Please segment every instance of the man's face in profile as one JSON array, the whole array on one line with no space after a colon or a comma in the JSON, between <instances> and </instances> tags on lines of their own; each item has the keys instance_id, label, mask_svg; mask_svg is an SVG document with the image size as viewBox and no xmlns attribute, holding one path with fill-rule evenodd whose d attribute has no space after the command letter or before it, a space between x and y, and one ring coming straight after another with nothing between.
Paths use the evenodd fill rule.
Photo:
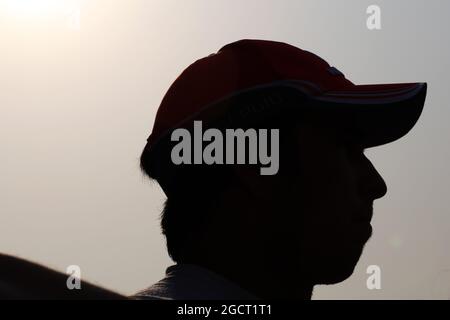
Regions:
<instances>
[{"instance_id":1,"label":"man's face in profile","mask_svg":"<svg viewBox=\"0 0 450 320\"><path fill-rule=\"evenodd\" d=\"M289 177L283 176L282 187L272 191L277 195L282 206L274 217L273 226L281 224L280 228L285 230L280 238L276 240L273 249L286 251L287 262L294 270L298 270L307 281L311 280L312 284L329 284L343 281L351 275L364 247L372 232L370 222L373 214L372 207L373 201L384 196L387 190L384 181L363 153L364 149L356 143L341 130L319 125L301 125L294 130L296 145L292 147L298 152L293 161L288 160L290 166L296 166L294 170L289 170Z\"/></svg>"}]
</instances>

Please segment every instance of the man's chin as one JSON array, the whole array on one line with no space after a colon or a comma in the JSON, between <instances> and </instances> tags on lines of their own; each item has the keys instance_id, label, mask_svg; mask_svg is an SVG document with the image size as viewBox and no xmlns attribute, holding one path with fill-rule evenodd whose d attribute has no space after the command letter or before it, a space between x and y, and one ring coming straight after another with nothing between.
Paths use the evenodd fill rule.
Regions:
<instances>
[{"instance_id":1,"label":"man's chin","mask_svg":"<svg viewBox=\"0 0 450 320\"><path fill-rule=\"evenodd\" d=\"M326 263L321 264L321 266L315 269L312 273L316 284L330 285L339 283L349 278L353 274L358 261L359 261L360 255L356 255L351 257L341 257L337 259L330 260Z\"/></svg>"},{"instance_id":2,"label":"man's chin","mask_svg":"<svg viewBox=\"0 0 450 320\"><path fill-rule=\"evenodd\" d=\"M333 270L334 272L326 274L322 274L319 278L318 276L316 284L321 285L329 285L336 284L342 282L346 280L352 275L354 271L354 266L353 268L338 270Z\"/></svg>"}]
</instances>

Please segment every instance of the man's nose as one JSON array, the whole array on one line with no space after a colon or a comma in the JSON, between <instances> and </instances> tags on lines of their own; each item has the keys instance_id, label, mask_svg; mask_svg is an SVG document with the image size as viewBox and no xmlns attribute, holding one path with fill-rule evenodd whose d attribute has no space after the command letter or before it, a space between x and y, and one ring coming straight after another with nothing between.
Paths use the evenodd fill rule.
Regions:
<instances>
[{"instance_id":1,"label":"man's nose","mask_svg":"<svg viewBox=\"0 0 450 320\"><path fill-rule=\"evenodd\" d=\"M362 179L362 191L364 192L364 196L370 200L374 200L383 197L387 192L387 187L385 182L381 176L375 168L370 160L366 158L365 168Z\"/></svg>"}]
</instances>

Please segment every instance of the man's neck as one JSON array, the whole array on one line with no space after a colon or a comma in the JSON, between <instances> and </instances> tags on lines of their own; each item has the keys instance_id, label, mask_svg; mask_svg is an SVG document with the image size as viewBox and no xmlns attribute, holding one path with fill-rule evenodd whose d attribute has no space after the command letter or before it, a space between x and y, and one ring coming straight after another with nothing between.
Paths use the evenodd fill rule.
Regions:
<instances>
[{"instance_id":1,"label":"man's neck","mask_svg":"<svg viewBox=\"0 0 450 320\"><path fill-rule=\"evenodd\" d=\"M260 299L287 299L310 300L312 296L313 289L313 285L303 283L298 280L298 275L294 272L285 269L271 270L267 268L255 266L250 268L248 263L235 263L239 260L233 260L234 264L201 262L197 264L214 272L233 282Z\"/></svg>"},{"instance_id":2,"label":"man's neck","mask_svg":"<svg viewBox=\"0 0 450 320\"><path fill-rule=\"evenodd\" d=\"M302 273L301 267L288 261L292 253L288 249L282 248L282 243L277 244L273 240L279 237L272 231L280 229L270 224L269 231L260 226L267 226L271 222L263 221L265 217L270 217L281 208L283 203L274 203L273 208L266 206L259 206L258 201L249 201L249 196L241 190L236 189L226 196L216 208L217 212L211 216L228 218L213 221L208 230L198 240L194 247L198 249L194 262L219 274L242 287L249 292L262 299L295 299L310 300L312 295L313 285L309 282L305 282ZM236 225L236 221L240 221L240 225ZM255 226L255 221L261 225ZM248 219L240 219L245 216Z\"/></svg>"}]
</instances>

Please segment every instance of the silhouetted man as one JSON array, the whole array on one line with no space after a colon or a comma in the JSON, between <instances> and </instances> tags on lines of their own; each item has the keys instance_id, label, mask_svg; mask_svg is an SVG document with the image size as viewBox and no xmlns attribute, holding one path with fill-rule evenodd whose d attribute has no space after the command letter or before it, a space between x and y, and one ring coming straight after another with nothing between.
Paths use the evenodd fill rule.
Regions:
<instances>
[{"instance_id":1,"label":"silhouetted man","mask_svg":"<svg viewBox=\"0 0 450 320\"><path fill-rule=\"evenodd\" d=\"M210 299L311 298L314 285L339 283L350 276L372 231L370 223L373 211L373 201L386 193L386 184L364 154L364 149L391 142L405 135L414 125L421 114L426 94L426 83L413 83L370 85L354 85L338 70L314 54L284 43L259 40L241 40L224 46L216 53L196 61L179 76L167 92L158 110L152 133L141 157L141 167L148 176L157 180L167 196L161 222L169 254L176 264L168 268L164 279L137 294L138 299ZM229 128L279 130L279 170L274 175L261 175L262 164L225 164L218 160L214 164L173 163L173 150L177 143L172 133L177 129L182 128L195 135L194 121L201 121L204 127L225 132ZM203 149L194 146L190 152L202 156ZM249 138L246 142L247 152L255 141ZM267 148L273 150L273 140Z\"/></svg>"}]
</instances>

